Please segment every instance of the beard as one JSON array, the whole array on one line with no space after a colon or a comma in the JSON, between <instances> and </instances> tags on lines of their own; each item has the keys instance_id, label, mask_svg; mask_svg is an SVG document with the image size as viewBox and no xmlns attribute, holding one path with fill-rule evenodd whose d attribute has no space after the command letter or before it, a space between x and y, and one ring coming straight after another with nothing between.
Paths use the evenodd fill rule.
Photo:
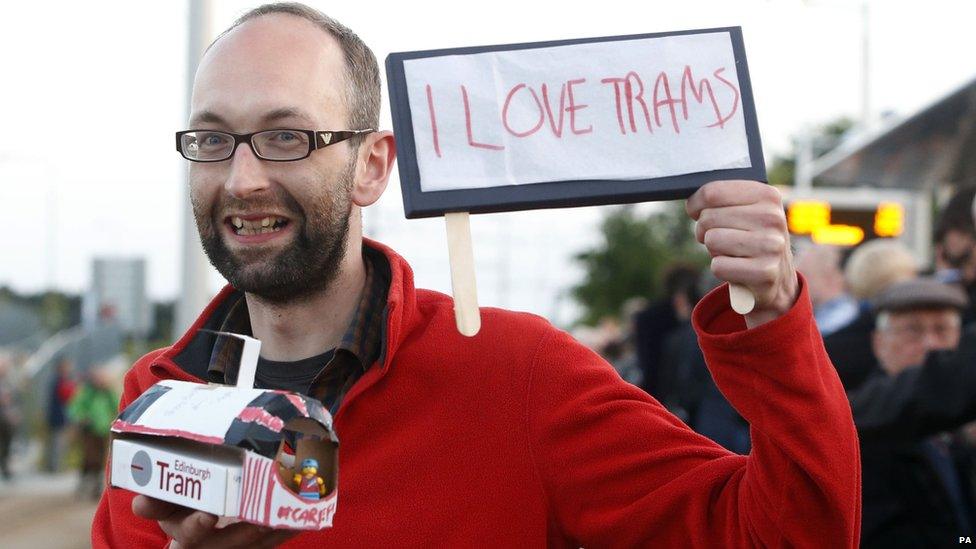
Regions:
<instances>
[{"instance_id":1,"label":"beard","mask_svg":"<svg viewBox=\"0 0 976 549\"><path fill-rule=\"evenodd\" d=\"M257 296L270 303L281 305L297 301L329 287L338 276L342 260L345 254L351 208L350 194L355 163L351 161L340 175L334 192L325 194L305 208L289 193L280 187L276 187L275 196L256 200L242 200L224 193L209 211L193 201L193 211L203 248L210 262L227 281L237 289ZM225 211L260 211L268 205L280 212L282 205L295 226L294 237L284 248L276 252L256 251L232 252L225 243L220 230Z\"/></svg>"}]
</instances>

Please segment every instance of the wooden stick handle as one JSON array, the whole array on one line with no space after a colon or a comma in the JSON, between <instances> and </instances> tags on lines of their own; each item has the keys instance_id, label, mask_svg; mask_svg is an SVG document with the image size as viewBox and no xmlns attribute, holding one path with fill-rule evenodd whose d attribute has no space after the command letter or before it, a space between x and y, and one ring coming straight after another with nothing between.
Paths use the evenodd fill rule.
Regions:
<instances>
[{"instance_id":1,"label":"wooden stick handle","mask_svg":"<svg viewBox=\"0 0 976 549\"><path fill-rule=\"evenodd\" d=\"M481 328L480 311L478 305L472 243L471 238L469 212L458 212L445 214L449 256L456 323L460 333L469 337L476 335Z\"/></svg>"},{"instance_id":2,"label":"wooden stick handle","mask_svg":"<svg viewBox=\"0 0 976 549\"><path fill-rule=\"evenodd\" d=\"M732 309L737 313L741 315L745 315L751 312L755 306L755 296L747 287L736 283L730 283L729 286L730 301Z\"/></svg>"}]
</instances>

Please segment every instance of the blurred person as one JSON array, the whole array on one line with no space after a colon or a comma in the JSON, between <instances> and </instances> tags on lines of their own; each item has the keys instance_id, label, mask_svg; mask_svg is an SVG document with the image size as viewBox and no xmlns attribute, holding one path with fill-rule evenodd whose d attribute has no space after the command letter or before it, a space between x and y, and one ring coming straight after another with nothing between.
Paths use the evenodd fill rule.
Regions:
<instances>
[{"instance_id":1,"label":"blurred person","mask_svg":"<svg viewBox=\"0 0 976 549\"><path fill-rule=\"evenodd\" d=\"M640 296L630 298L624 302L621 308L621 318L622 318L616 340L604 345L604 355L621 377L630 384L640 387L643 381L643 373L640 368L637 358L635 340L635 330L634 323L635 315L646 307L646 300Z\"/></svg>"},{"instance_id":2,"label":"blurred person","mask_svg":"<svg viewBox=\"0 0 976 549\"><path fill-rule=\"evenodd\" d=\"M669 333L663 353L662 362L669 365L669 370L675 373L670 381L667 399L664 403L668 408L696 431L735 453L748 454L750 447L749 425L731 405L715 384L698 341L697 336L689 322ZM703 271L694 286L684 289L688 303L694 303L722 283L709 271Z\"/></svg>"},{"instance_id":3,"label":"blurred person","mask_svg":"<svg viewBox=\"0 0 976 549\"><path fill-rule=\"evenodd\" d=\"M934 257L936 276L944 281L959 284L969 296L970 305L963 314L964 324L976 321L976 220L976 211L976 187L969 187L958 190L949 200L938 216L934 233L935 252Z\"/></svg>"},{"instance_id":4,"label":"blurred person","mask_svg":"<svg viewBox=\"0 0 976 549\"><path fill-rule=\"evenodd\" d=\"M851 253L844 270L844 276L851 295L862 303L864 307L869 308L870 300L895 283L915 278L919 274L918 262L907 247L898 240L886 239L875 239L861 245Z\"/></svg>"},{"instance_id":5,"label":"blurred person","mask_svg":"<svg viewBox=\"0 0 976 549\"><path fill-rule=\"evenodd\" d=\"M19 397L16 385L12 378L11 369L12 363L7 357L0 355L0 477L9 481L12 477L10 462L12 443L21 419L19 404Z\"/></svg>"},{"instance_id":6,"label":"blurred person","mask_svg":"<svg viewBox=\"0 0 976 549\"><path fill-rule=\"evenodd\" d=\"M939 280L949 283L963 283L965 272L976 249L976 230L972 209L976 195L976 187L960 189L950 199L938 214L933 234L935 275Z\"/></svg>"},{"instance_id":7,"label":"blurred person","mask_svg":"<svg viewBox=\"0 0 976 549\"><path fill-rule=\"evenodd\" d=\"M103 366L96 366L89 371L85 381L77 390L68 403L67 413L79 436L82 453L78 495L98 499L101 494L103 486L102 476L105 469L105 461L111 425L117 415L119 398L113 386L113 380L109 369Z\"/></svg>"},{"instance_id":8,"label":"blurred person","mask_svg":"<svg viewBox=\"0 0 976 549\"><path fill-rule=\"evenodd\" d=\"M817 325L822 336L826 337L851 323L860 314L860 306L856 299L848 292L843 270L841 268L841 250L835 246L813 244L796 255L797 268L806 278L810 284L810 293Z\"/></svg>"},{"instance_id":9,"label":"blurred person","mask_svg":"<svg viewBox=\"0 0 976 549\"><path fill-rule=\"evenodd\" d=\"M604 358L609 361L609 357L607 347L617 343L621 340L623 332L623 328L619 319L611 315L606 315L600 319L595 328L593 349ZM612 351L612 356L616 356L616 351Z\"/></svg>"},{"instance_id":10,"label":"blurred person","mask_svg":"<svg viewBox=\"0 0 976 549\"><path fill-rule=\"evenodd\" d=\"M332 529L302 532L271 530L243 522L216 529L217 517L115 488L105 491L92 527L93 546L269 546L291 540L290 546L427 546L572 547L610 545L773 545L853 547L859 520L857 440L846 396L817 338L806 286L793 267L782 199L776 188L754 181L714 181L701 186L684 204L720 278L745 285L756 296L756 309L744 316L732 312L726 288L705 296L692 315L704 352L719 385L756 428L749 456L733 454L690 430L645 393L620 379L610 365L538 316L485 307L479 334L467 338L458 332L451 297L415 287L409 265L390 248L362 236L362 209L377 201L389 180L396 150L392 133L378 130L380 79L376 59L354 33L316 11L298 4L274 4L247 13L209 46L193 83L189 129L179 133L178 148L189 161L189 192L204 251L228 282L178 343L143 356L127 374L122 407L161 379L225 382L233 378L234 353L226 353L207 330L239 331L262 340L257 376L276 373L274 388L304 392L332 411L341 441L341 511Z\"/></svg>"},{"instance_id":11,"label":"blurred person","mask_svg":"<svg viewBox=\"0 0 976 549\"><path fill-rule=\"evenodd\" d=\"M958 544L958 536L973 536L972 485L968 483L968 474L958 468L952 454L958 447L946 433L976 418L976 333L969 331L958 353L951 353L961 345L961 312L967 305L966 295L958 288L932 279L922 278L892 285L875 298L876 326L872 336L872 347L881 368L849 395L862 446L863 500L862 547L939 547Z\"/></svg>"},{"instance_id":12,"label":"blurred person","mask_svg":"<svg viewBox=\"0 0 976 549\"><path fill-rule=\"evenodd\" d=\"M74 364L69 358L61 358L57 363L49 385L46 415L48 441L45 462L45 470L49 472L55 472L59 470L67 446L70 433L67 417L67 406L78 387L74 378Z\"/></svg>"},{"instance_id":13,"label":"blurred person","mask_svg":"<svg viewBox=\"0 0 976 549\"><path fill-rule=\"evenodd\" d=\"M871 308L871 300L894 283L914 279L918 273L918 266L915 258L905 245L896 240L876 239L863 244L851 253L844 270L845 279L851 295L859 301L860 311L855 319L842 328L823 338L826 350L839 375L842 382L848 391L855 389L879 366L872 349L872 335L875 325L874 313Z\"/></svg>"},{"instance_id":14,"label":"blurred person","mask_svg":"<svg viewBox=\"0 0 976 549\"><path fill-rule=\"evenodd\" d=\"M670 366L662 362L661 356L665 341L670 333L687 321L695 302L689 303L686 296L688 288L694 286L700 270L696 267L681 263L675 263L665 269L662 279L663 283L664 295L650 304L647 308L635 315L635 341L638 363L643 375L643 389L660 401L666 397L667 385L672 376L671 372L666 371Z\"/></svg>"},{"instance_id":15,"label":"blurred person","mask_svg":"<svg viewBox=\"0 0 976 549\"><path fill-rule=\"evenodd\" d=\"M658 367L658 378L654 396L674 414L690 425L700 400L701 380L698 372L693 366L701 354L696 335L691 323L691 316L695 305L704 294L699 292L698 287L701 271L681 268L669 272L669 301L678 323L675 327L662 336L663 342ZM704 376L708 376L706 368Z\"/></svg>"}]
</instances>

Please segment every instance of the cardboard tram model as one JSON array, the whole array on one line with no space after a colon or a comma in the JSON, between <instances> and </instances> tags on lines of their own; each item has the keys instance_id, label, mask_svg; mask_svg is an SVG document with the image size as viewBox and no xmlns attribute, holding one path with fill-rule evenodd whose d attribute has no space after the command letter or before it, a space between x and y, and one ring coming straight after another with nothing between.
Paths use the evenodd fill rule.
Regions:
<instances>
[{"instance_id":1,"label":"cardboard tram model","mask_svg":"<svg viewBox=\"0 0 976 549\"><path fill-rule=\"evenodd\" d=\"M219 516L224 524L239 520L276 528L315 530L331 527L337 503L337 459L338 440L333 430L331 415L314 399L286 391L253 389L253 383L260 341L236 334L220 334L245 340L236 387L167 380L155 384L122 411L112 426L111 485ZM308 486L318 487L308 494Z\"/></svg>"}]
</instances>

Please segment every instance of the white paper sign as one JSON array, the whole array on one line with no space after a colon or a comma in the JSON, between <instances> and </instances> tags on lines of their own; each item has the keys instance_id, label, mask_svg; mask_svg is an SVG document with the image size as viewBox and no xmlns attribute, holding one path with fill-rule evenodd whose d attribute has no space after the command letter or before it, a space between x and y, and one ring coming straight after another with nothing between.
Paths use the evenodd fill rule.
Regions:
<instances>
[{"instance_id":1,"label":"white paper sign","mask_svg":"<svg viewBox=\"0 0 976 549\"><path fill-rule=\"evenodd\" d=\"M223 439L232 423L247 405L266 391L258 389L241 389L230 387L197 384L167 380L160 382L173 388L161 396L136 420L135 425L150 426L157 430L190 433L197 435Z\"/></svg>"},{"instance_id":2,"label":"white paper sign","mask_svg":"<svg viewBox=\"0 0 976 549\"><path fill-rule=\"evenodd\" d=\"M751 164L735 61L730 34L717 32L412 59L404 63L421 185L423 192L575 180L638 180L723 169L748 168Z\"/></svg>"}]
</instances>

